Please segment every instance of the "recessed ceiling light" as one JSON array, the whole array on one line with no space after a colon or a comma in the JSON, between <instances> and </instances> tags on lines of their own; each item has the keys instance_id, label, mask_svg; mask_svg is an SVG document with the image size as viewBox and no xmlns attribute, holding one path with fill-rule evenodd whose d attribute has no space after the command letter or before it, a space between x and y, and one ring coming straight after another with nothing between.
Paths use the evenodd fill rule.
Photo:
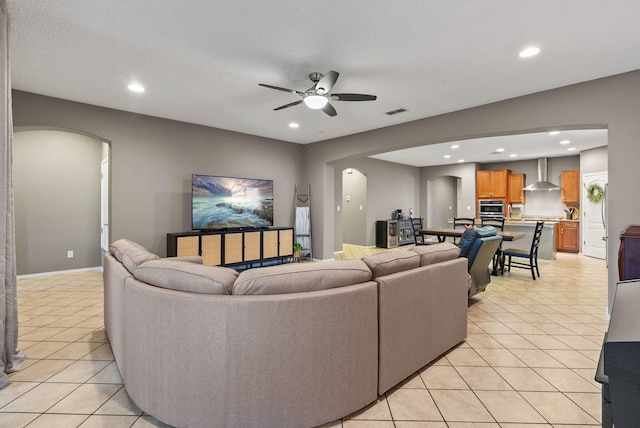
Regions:
<instances>
[{"instance_id":1,"label":"recessed ceiling light","mask_svg":"<svg viewBox=\"0 0 640 428\"><path fill-rule=\"evenodd\" d=\"M570 151L575 151L576 149L576 147L571 147L566 150Z\"/></svg>"},{"instance_id":2,"label":"recessed ceiling light","mask_svg":"<svg viewBox=\"0 0 640 428\"><path fill-rule=\"evenodd\" d=\"M448 159L452 156L450 155L445 155L443 157L446 159Z\"/></svg>"},{"instance_id":3,"label":"recessed ceiling light","mask_svg":"<svg viewBox=\"0 0 640 428\"><path fill-rule=\"evenodd\" d=\"M145 90L145 88L140 84L136 83L132 83L128 85L128 89L133 92L140 93L144 92Z\"/></svg>"},{"instance_id":4,"label":"recessed ceiling light","mask_svg":"<svg viewBox=\"0 0 640 428\"><path fill-rule=\"evenodd\" d=\"M504 152L505 149L503 148L499 148L495 150L499 153Z\"/></svg>"},{"instance_id":5,"label":"recessed ceiling light","mask_svg":"<svg viewBox=\"0 0 640 428\"><path fill-rule=\"evenodd\" d=\"M560 141L560 144L564 145L569 144L570 144L570 140L562 140L564 141Z\"/></svg>"},{"instance_id":6,"label":"recessed ceiling light","mask_svg":"<svg viewBox=\"0 0 640 428\"><path fill-rule=\"evenodd\" d=\"M464 159L460 159L459 158L458 163L463 163L464 161Z\"/></svg>"},{"instance_id":7,"label":"recessed ceiling light","mask_svg":"<svg viewBox=\"0 0 640 428\"><path fill-rule=\"evenodd\" d=\"M517 157L517 154L510 154L510 157L514 158L512 157Z\"/></svg>"},{"instance_id":8,"label":"recessed ceiling light","mask_svg":"<svg viewBox=\"0 0 640 428\"><path fill-rule=\"evenodd\" d=\"M522 58L526 58L531 57L537 55L540 51L541 50L537 47L528 47L520 52L519 55Z\"/></svg>"},{"instance_id":9,"label":"recessed ceiling light","mask_svg":"<svg viewBox=\"0 0 640 428\"><path fill-rule=\"evenodd\" d=\"M456 144L454 145L452 145L451 148L454 149L458 149L460 146Z\"/></svg>"},{"instance_id":10,"label":"recessed ceiling light","mask_svg":"<svg viewBox=\"0 0 640 428\"><path fill-rule=\"evenodd\" d=\"M554 136L559 134L561 132L559 131L552 131L548 133L550 134L548 135Z\"/></svg>"},{"instance_id":11,"label":"recessed ceiling light","mask_svg":"<svg viewBox=\"0 0 640 428\"><path fill-rule=\"evenodd\" d=\"M290 122L292 123L289 123L289 127L292 128L298 128L299 126L299 124L294 122Z\"/></svg>"}]
</instances>

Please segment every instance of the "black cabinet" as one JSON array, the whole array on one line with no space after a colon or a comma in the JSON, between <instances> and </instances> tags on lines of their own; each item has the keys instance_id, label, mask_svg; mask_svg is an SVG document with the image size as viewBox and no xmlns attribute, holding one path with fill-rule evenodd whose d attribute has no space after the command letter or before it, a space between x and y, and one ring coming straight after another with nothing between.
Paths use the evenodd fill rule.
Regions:
<instances>
[{"instance_id":1,"label":"black cabinet","mask_svg":"<svg viewBox=\"0 0 640 428\"><path fill-rule=\"evenodd\" d=\"M293 256L293 228L282 228L276 227L268 229L257 229L247 228L240 230L204 232L195 231L179 233L167 233L167 257L200 255L205 265L222 265L226 266L262 264L266 262L279 262L288 261Z\"/></svg>"},{"instance_id":2,"label":"black cabinet","mask_svg":"<svg viewBox=\"0 0 640 428\"><path fill-rule=\"evenodd\" d=\"M603 391L603 427L609 425L611 421L605 417L607 404L605 398L610 398L611 415L616 428L637 427L640 420L640 364L640 331L637 327L640 323L640 316L638 309L640 302L640 281L625 281L617 284L611 315L609 327L603 347L601 364L605 378L597 375L597 380L605 383Z\"/></svg>"},{"instance_id":3,"label":"black cabinet","mask_svg":"<svg viewBox=\"0 0 640 428\"><path fill-rule=\"evenodd\" d=\"M412 219L398 219L398 245L406 245L415 243L414 231L412 223Z\"/></svg>"},{"instance_id":4,"label":"black cabinet","mask_svg":"<svg viewBox=\"0 0 640 428\"><path fill-rule=\"evenodd\" d=\"M416 243L415 242L414 231L422 228L422 218L414 218L415 219L380 220L376 222L376 247L389 248Z\"/></svg>"},{"instance_id":5,"label":"black cabinet","mask_svg":"<svg viewBox=\"0 0 640 428\"><path fill-rule=\"evenodd\" d=\"M376 222L376 246L383 248L392 248L398 246L398 220L380 220Z\"/></svg>"}]
</instances>

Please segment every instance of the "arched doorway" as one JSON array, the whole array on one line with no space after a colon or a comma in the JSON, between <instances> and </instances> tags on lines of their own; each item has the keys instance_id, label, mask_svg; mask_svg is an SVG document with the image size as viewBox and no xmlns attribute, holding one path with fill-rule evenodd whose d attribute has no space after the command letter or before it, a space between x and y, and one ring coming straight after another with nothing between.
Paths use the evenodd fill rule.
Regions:
<instances>
[{"instance_id":1,"label":"arched doorway","mask_svg":"<svg viewBox=\"0 0 640 428\"><path fill-rule=\"evenodd\" d=\"M428 181L426 194L427 200L427 227L450 227L449 220L456 216L460 216L461 194L461 178L453 176L442 176Z\"/></svg>"},{"instance_id":2,"label":"arched doorway","mask_svg":"<svg viewBox=\"0 0 640 428\"><path fill-rule=\"evenodd\" d=\"M367 212L366 208L367 204L367 177L355 168L347 168L342 171L342 202L343 200L342 223L343 237L342 242L347 244L367 246Z\"/></svg>"},{"instance_id":3,"label":"arched doorway","mask_svg":"<svg viewBox=\"0 0 640 428\"><path fill-rule=\"evenodd\" d=\"M106 241L108 241L108 207L102 208L102 199L108 200L108 177L103 185L101 169L108 168L109 144L100 138L79 133L47 129L16 129L14 136L14 192L16 219L16 253L17 273L21 275L89 268L101 266L101 230L106 223Z\"/></svg>"}]
</instances>

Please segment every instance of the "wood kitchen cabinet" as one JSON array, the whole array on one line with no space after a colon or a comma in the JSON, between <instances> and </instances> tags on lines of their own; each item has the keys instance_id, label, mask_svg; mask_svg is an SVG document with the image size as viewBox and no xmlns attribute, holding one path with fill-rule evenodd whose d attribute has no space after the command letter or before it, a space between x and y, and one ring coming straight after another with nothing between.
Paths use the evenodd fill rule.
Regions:
<instances>
[{"instance_id":1,"label":"wood kitchen cabinet","mask_svg":"<svg viewBox=\"0 0 640 428\"><path fill-rule=\"evenodd\" d=\"M580 203L580 174L579 170L572 170L568 171L561 171L561 188L562 202L566 204L571 203Z\"/></svg>"},{"instance_id":2,"label":"wood kitchen cabinet","mask_svg":"<svg viewBox=\"0 0 640 428\"><path fill-rule=\"evenodd\" d=\"M476 190L478 199L507 199L508 195L510 170L506 169L500 170L477 171L476 180Z\"/></svg>"},{"instance_id":3,"label":"wood kitchen cabinet","mask_svg":"<svg viewBox=\"0 0 640 428\"><path fill-rule=\"evenodd\" d=\"M556 251L563 252L571 252L578 253L580 245L579 236L579 222L574 222L562 221L558 223L557 240Z\"/></svg>"},{"instance_id":4,"label":"wood kitchen cabinet","mask_svg":"<svg viewBox=\"0 0 640 428\"><path fill-rule=\"evenodd\" d=\"M524 174L509 174L508 194L507 203L510 204L512 203L517 204L524 204L526 201L526 195L523 189L525 187L526 175Z\"/></svg>"}]
</instances>

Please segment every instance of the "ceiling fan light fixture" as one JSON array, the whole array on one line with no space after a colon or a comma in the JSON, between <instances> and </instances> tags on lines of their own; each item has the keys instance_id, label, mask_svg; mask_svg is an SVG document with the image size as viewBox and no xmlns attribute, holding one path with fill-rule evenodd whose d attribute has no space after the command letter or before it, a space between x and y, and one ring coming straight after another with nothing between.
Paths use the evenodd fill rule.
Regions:
<instances>
[{"instance_id":1,"label":"ceiling fan light fixture","mask_svg":"<svg viewBox=\"0 0 640 428\"><path fill-rule=\"evenodd\" d=\"M303 101L306 106L312 109L321 109L326 106L328 102L328 98L326 96L322 95L315 94L311 94L304 97Z\"/></svg>"}]
</instances>

